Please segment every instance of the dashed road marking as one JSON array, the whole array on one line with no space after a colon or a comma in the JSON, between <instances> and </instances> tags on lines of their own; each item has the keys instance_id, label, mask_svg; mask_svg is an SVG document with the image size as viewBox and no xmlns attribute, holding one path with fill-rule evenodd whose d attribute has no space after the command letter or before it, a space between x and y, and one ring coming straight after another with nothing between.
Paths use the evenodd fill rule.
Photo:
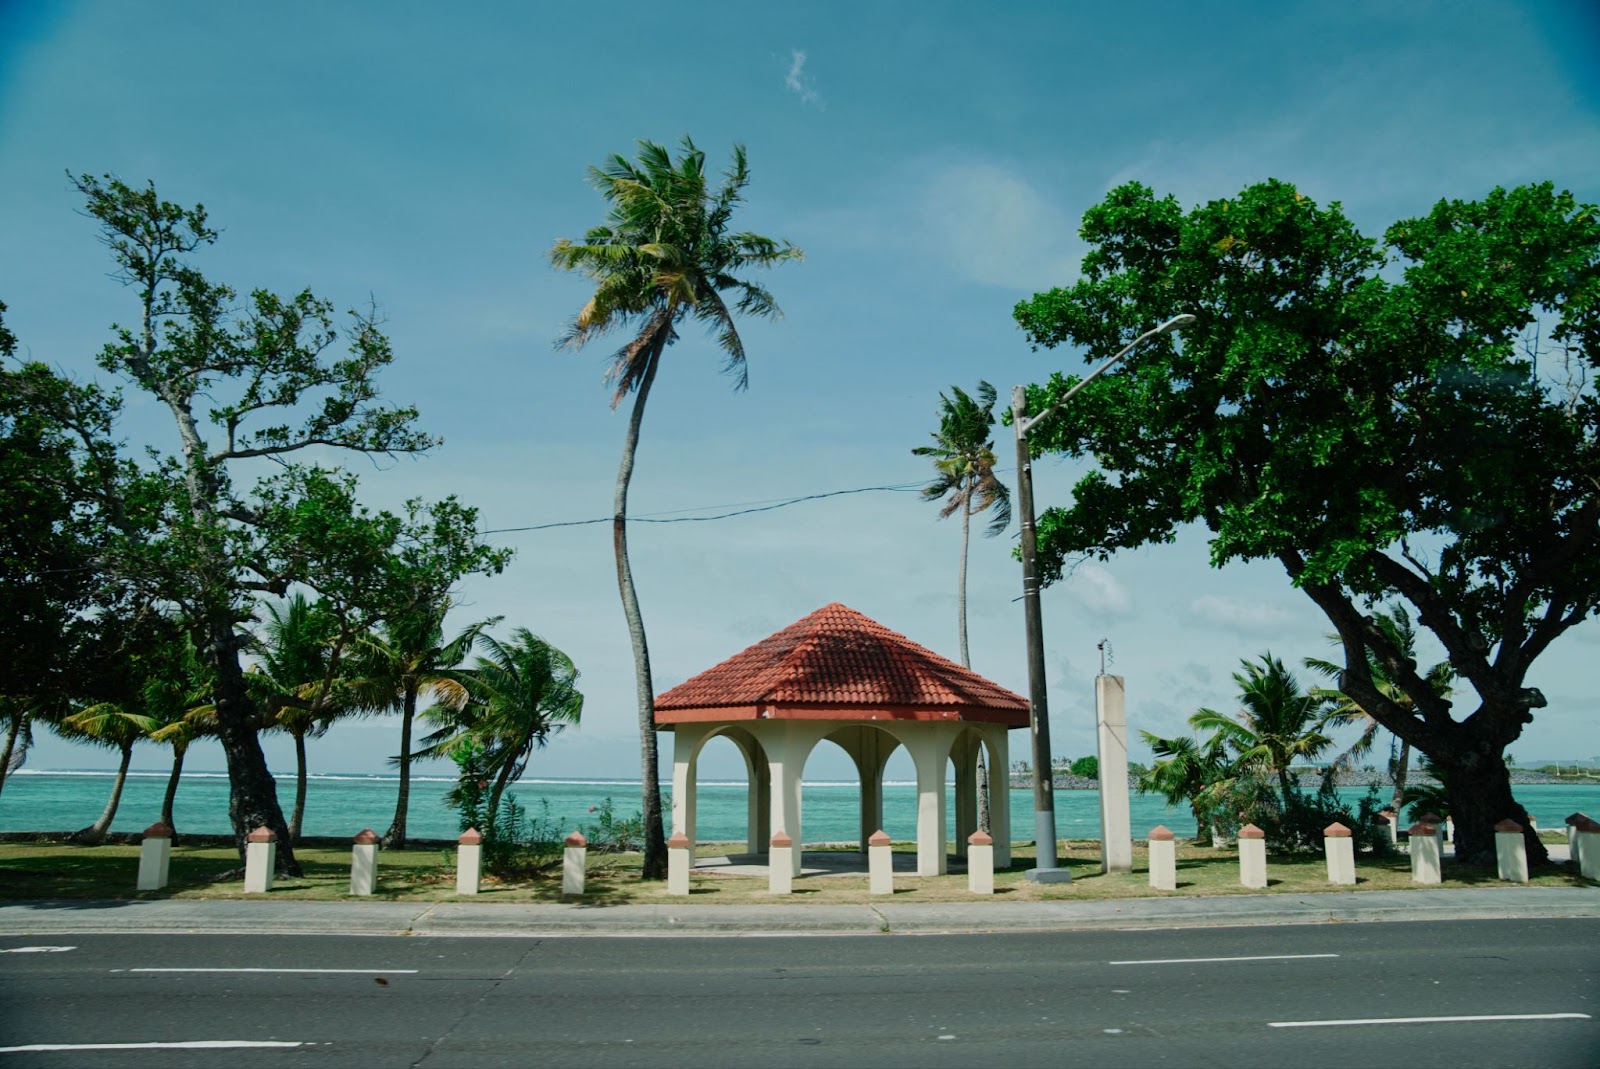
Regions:
<instances>
[{"instance_id":1,"label":"dashed road marking","mask_svg":"<svg viewBox=\"0 0 1600 1069\"><path fill-rule=\"evenodd\" d=\"M309 1045L300 1041L203 1040L197 1041L70 1044L40 1044L0 1047L0 1053L51 1052L109 1050L184 1049L293 1048Z\"/></svg>"},{"instance_id":2,"label":"dashed road marking","mask_svg":"<svg viewBox=\"0 0 1600 1069\"><path fill-rule=\"evenodd\" d=\"M1340 957L1335 953L1318 953L1316 954L1296 954L1220 957L1110 961L1109 965L1143 965L1234 962L1281 960L1324 959Z\"/></svg>"},{"instance_id":3,"label":"dashed road marking","mask_svg":"<svg viewBox=\"0 0 1600 1069\"><path fill-rule=\"evenodd\" d=\"M1567 1013L1472 1015L1326 1020L1269 1022L1267 1027L1278 1028L1381 1025L1394 1024L1488 1022L1581 1019L1592 1019L1590 1014L1571 1012Z\"/></svg>"}]
</instances>

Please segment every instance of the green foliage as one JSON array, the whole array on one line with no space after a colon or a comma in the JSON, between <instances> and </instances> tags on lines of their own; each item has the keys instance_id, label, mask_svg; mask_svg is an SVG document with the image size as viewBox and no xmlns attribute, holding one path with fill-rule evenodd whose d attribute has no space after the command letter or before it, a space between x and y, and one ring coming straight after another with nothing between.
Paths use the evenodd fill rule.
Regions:
<instances>
[{"instance_id":1,"label":"green foliage","mask_svg":"<svg viewBox=\"0 0 1600 1069\"><path fill-rule=\"evenodd\" d=\"M1097 756L1091 755L1077 759L1070 764L1070 772L1075 776L1092 779L1097 778L1099 774L1099 765Z\"/></svg>"},{"instance_id":2,"label":"green foliage","mask_svg":"<svg viewBox=\"0 0 1600 1069\"><path fill-rule=\"evenodd\" d=\"M631 816L623 817L617 815L613 799L608 796L600 805L590 807L589 811L594 817L593 822L584 824L580 827L588 842L588 849L599 852L622 852L643 850L644 830L642 814L638 809Z\"/></svg>"},{"instance_id":3,"label":"green foliage","mask_svg":"<svg viewBox=\"0 0 1600 1069\"><path fill-rule=\"evenodd\" d=\"M986 534L996 536L1009 526L1011 511L1008 488L993 474L996 460L991 432L994 422L995 388L987 382L979 381L976 399L958 387L951 387L951 397L941 394L940 428L932 434L934 445L913 448L914 455L932 458L938 475L922 489L923 499L930 501L943 501L939 518L946 518L959 511L970 515L994 509Z\"/></svg>"},{"instance_id":4,"label":"green foliage","mask_svg":"<svg viewBox=\"0 0 1600 1069\"><path fill-rule=\"evenodd\" d=\"M1240 814L1266 832L1266 841L1275 852L1290 854L1322 854L1325 849L1325 829L1336 822L1350 828L1355 849L1386 856L1391 850L1388 833L1377 824L1377 817L1385 804L1379 797L1376 787L1369 788L1354 810L1341 798L1330 777L1325 777L1316 793L1308 793L1295 786L1285 798L1268 792Z\"/></svg>"},{"instance_id":5,"label":"green foliage","mask_svg":"<svg viewBox=\"0 0 1600 1069\"><path fill-rule=\"evenodd\" d=\"M482 836L482 862L484 871L497 876L522 875L547 868L561 857L564 840L557 821L550 819L547 801L541 800L539 814L531 816L512 794L496 800L491 797L489 755L481 744L471 739L463 739L449 754L458 769L457 785L445 795L444 804L458 812L461 832L476 828Z\"/></svg>"}]
</instances>

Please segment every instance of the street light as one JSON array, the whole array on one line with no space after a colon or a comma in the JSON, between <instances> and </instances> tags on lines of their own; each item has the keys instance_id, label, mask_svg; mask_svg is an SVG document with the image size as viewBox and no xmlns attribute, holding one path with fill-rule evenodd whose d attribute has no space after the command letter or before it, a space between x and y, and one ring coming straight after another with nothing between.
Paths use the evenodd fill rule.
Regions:
<instances>
[{"instance_id":1,"label":"street light","mask_svg":"<svg viewBox=\"0 0 1600 1069\"><path fill-rule=\"evenodd\" d=\"M1193 314L1178 314L1136 338L1068 390L1056 403L1031 419L1025 416L1026 398L1023 386L1013 387L1012 402L1018 466L1018 499L1028 666L1034 790L1036 868L1027 872L1028 878L1037 882L1070 882L1070 871L1058 867L1043 639L1036 555L1037 550L1030 453L1026 437L1028 431L1145 341L1180 329L1196 321Z\"/></svg>"}]
</instances>

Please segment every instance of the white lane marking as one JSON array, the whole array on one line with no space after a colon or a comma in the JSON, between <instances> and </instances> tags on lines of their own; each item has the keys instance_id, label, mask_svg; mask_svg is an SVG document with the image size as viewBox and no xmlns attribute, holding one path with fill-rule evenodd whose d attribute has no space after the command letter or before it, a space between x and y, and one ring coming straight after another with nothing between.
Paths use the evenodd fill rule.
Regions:
<instances>
[{"instance_id":1,"label":"white lane marking","mask_svg":"<svg viewBox=\"0 0 1600 1069\"><path fill-rule=\"evenodd\" d=\"M1319 953L1317 954L1295 954L1225 957L1207 957L1195 958L1110 961L1109 965L1139 965L1230 962L1280 960L1323 959L1340 957L1335 953Z\"/></svg>"},{"instance_id":2,"label":"white lane marking","mask_svg":"<svg viewBox=\"0 0 1600 1069\"><path fill-rule=\"evenodd\" d=\"M1547 1020L1574 1019L1592 1019L1591 1015L1583 1013L1548 1013L1541 1014L1462 1015L1446 1016L1329 1020L1269 1022L1267 1027L1280 1028L1404 1024Z\"/></svg>"},{"instance_id":3,"label":"white lane marking","mask_svg":"<svg viewBox=\"0 0 1600 1069\"><path fill-rule=\"evenodd\" d=\"M26 946L0 949L0 953L51 953L72 951L78 948L74 946Z\"/></svg>"},{"instance_id":4,"label":"white lane marking","mask_svg":"<svg viewBox=\"0 0 1600 1069\"><path fill-rule=\"evenodd\" d=\"M79 1051L106 1050L275 1048L296 1048L307 1044L299 1041L272 1041L212 1040L202 1041L76 1044L39 1044L5 1047L0 1047L0 1053Z\"/></svg>"},{"instance_id":5,"label":"white lane marking","mask_svg":"<svg viewBox=\"0 0 1600 1069\"><path fill-rule=\"evenodd\" d=\"M400 973L417 973L413 968L114 968L114 973L354 973L359 976L370 976L376 973L386 976L394 976Z\"/></svg>"}]
</instances>

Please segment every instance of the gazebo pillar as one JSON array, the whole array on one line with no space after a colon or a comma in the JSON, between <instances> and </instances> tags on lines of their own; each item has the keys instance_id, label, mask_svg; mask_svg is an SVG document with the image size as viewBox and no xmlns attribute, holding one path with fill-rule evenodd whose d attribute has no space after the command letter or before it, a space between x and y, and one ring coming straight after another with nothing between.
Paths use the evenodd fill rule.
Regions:
<instances>
[{"instance_id":1,"label":"gazebo pillar","mask_svg":"<svg viewBox=\"0 0 1600 1069\"><path fill-rule=\"evenodd\" d=\"M750 729L767 753L770 772L770 830L783 830L793 842L792 859L792 875L799 875L802 865L801 776L804 765L812 749L828 732L830 725L823 722L765 720L754 723Z\"/></svg>"},{"instance_id":2,"label":"gazebo pillar","mask_svg":"<svg viewBox=\"0 0 1600 1069\"><path fill-rule=\"evenodd\" d=\"M959 723L935 723L925 725L915 725L902 736L913 759L917 774L917 872L919 876L941 875L947 871L947 836L945 802L945 772L952 745L964 726Z\"/></svg>"},{"instance_id":3,"label":"gazebo pillar","mask_svg":"<svg viewBox=\"0 0 1600 1069\"><path fill-rule=\"evenodd\" d=\"M955 784L954 811L955 823L954 852L959 859L967 856L968 837L978 829L977 759L982 743L972 733L964 732L953 746L951 756L955 770Z\"/></svg>"},{"instance_id":4,"label":"gazebo pillar","mask_svg":"<svg viewBox=\"0 0 1600 1069\"><path fill-rule=\"evenodd\" d=\"M695 832L696 796L696 769L698 750L707 735L716 725L679 724L674 727L674 751L671 804L671 835L682 834L688 839L689 861L692 869L696 840Z\"/></svg>"},{"instance_id":5,"label":"gazebo pillar","mask_svg":"<svg viewBox=\"0 0 1600 1069\"><path fill-rule=\"evenodd\" d=\"M994 842L994 862L997 869L1009 867L1011 858L1010 771L1009 762L1008 729L1002 724L984 724L981 730L988 748L990 797L990 832Z\"/></svg>"}]
</instances>

